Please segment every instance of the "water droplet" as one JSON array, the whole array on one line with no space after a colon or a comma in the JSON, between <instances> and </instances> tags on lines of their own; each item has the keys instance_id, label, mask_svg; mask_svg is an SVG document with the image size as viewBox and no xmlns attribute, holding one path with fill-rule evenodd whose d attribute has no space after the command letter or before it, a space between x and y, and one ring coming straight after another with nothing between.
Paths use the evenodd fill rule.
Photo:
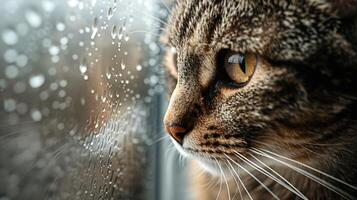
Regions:
<instances>
[{"instance_id":1,"label":"water droplet","mask_svg":"<svg viewBox=\"0 0 357 200\"><path fill-rule=\"evenodd\" d=\"M68 6L73 8L77 6L78 4L78 0L68 0Z\"/></svg>"},{"instance_id":2,"label":"water droplet","mask_svg":"<svg viewBox=\"0 0 357 200\"><path fill-rule=\"evenodd\" d=\"M35 11L30 9L25 12L25 16L28 22L32 27L36 28L40 27L42 23L42 19L40 15L36 12Z\"/></svg>"},{"instance_id":3,"label":"water droplet","mask_svg":"<svg viewBox=\"0 0 357 200\"><path fill-rule=\"evenodd\" d=\"M29 82L30 86L33 88L37 88L41 87L44 83L45 82L45 78L44 75L40 74L36 75L34 75L30 77Z\"/></svg>"},{"instance_id":4,"label":"water droplet","mask_svg":"<svg viewBox=\"0 0 357 200\"><path fill-rule=\"evenodd\" d=\"M61 99L62 98L66 96L66 92L64 90L60 90L58 93L58 95Z\"/></svg>"},{"instance_id":5,"label":"water droplet","mask_svg":"<svg viewBox=\"0 0 357 200\"><path fill-rule=\"evenodd\" d=\"M14 49L8 49L4 54L4 58L6 62L11 63L15 62L17 57L17 51Z\"/></svg>"},{"instance_id":6,"label":"water droplet","mask_svg":"<svg viewBox=\"0 0 357 200\"><path fill-rule=\"evenodd\" d=\"M84 4L81 0L78 5L78 8L81 10L83 10L84 6Z\"/></svg>"},{"instance_id":7,"label":"water droplet","mask_svg":"<svg viewBox=\"0 0 357 200\"><path fill-rule=\"evenodd\" d=\"M124 38L125 41L128 41L130 39L129 35L126 35Z\"/></svg>"},{"instance_id":8,"label":"water droplet","mask_svg":"<svg viewBox=\"0 0 357 200\"><path fill-rule=\"evenodd\" d=\"M66 37L62 37L60 40L61 45L67 45L68 43L68 38Z\"/></svg>"},{"instance_id":9,"label":"water droplet","mask_svg":"<svg viewBox=\"0 0 357 200\"><path fill-rule=\"evenodd\" d=\"M49 0L43 0L42 2L42 6L45 11L50 13L51 12L55 9L55 3L54 5L53 1Z\"/></svg>"},{"instance_id":10,"label":"water droplet","mask_svg":"<svg viewBox=\"0 0 357 200\"><path fill-rule=\"evenodd\" d=\"M68 84L67 80L61 80L59 83L60 86L62 87L66 87Z\"/></svg>"},{"instance_id":11,"label":"water droplet","mask_svg":"<svg viewBox=\"0 0 357 200\"><path fill-rule=\"evenodd\" d=\"M93 20L92 28L92 32L91 39L94 39L96 37L98 30L98 19L96 16Z\"/></svg>"},{"instance_id":12,"label":"water droplet","mask_svg":"<svg viewBox=\"0 0 357 200\"><path fill-rule=\"evenodd\" d=\"M92 6L93 8L96 4L97 0L92 0L92 4L91 2Z\"/></svg>"},{"instance_id":13,"label":"water droplet","mask_svg":"<svg viewBox=\"0 0 357 200\"><path fill-rule=\"evenodd\" d=\"M120 27L118 30L118 37L120 41L123 37L123 27Z\"/></svg>"},{"instance_id":14,"label":"water droplet","mask_svg":"<svg viewBox=\"0 0 357 200\"><path fill-rule=\"evenodd\" d=\"M16 60L16 62L17 66L21 67L25 67L27 65L28 61L28 57L25 55L19 55Z\"/></svg>"},{"instance_id":15,"label":"water droplet","mask_svg":"<svg viewBox=\"0 0 357 200\"><path fill-rule=\"evenodd\" d=\"M58 31L64 31L65 29L65 24L61 22L57 23L56 27Z\"/></svg>"},{"instance_id":16,"label":"water droplet","mask_svg":"<svg viewBox=\"0 0 357 200\"><path fill-rule=\"evenodd\" d=\"M159 79L157 76L153 75L150 77L150 81L152 85L154 85L158 83Z\"/></svg>"},{"instance_id":17,"label":"water droplet","mask_svg":"<svg viewBox=\"0 0 357 200\"><path fill-rule=\"evenodd\" d=\"M121 69L124 70L125 70L126 66L124 63L121 63Z\"/></svg>"},{"instance_id":18,"label":"water droplet","mask_svg":"<svg viewBox=\"0 0 357 200\"><path fill-rule=\"evenodd\" d=\"M110 74L112 73L108 72L106 74L107 79L110 79L112 75Z\"/></svg>"},{"instance_id":19,"label":"water droplet","mask_svg":"<svg viewBox=\"0 0 357 200\"><path fill-rule=\"evenodd\" d=\"M46 38L44 39L43 39L42 43L43 47L48 48L52 45L52 41L50 39Z\"/></svg>"},{"instance_id":20,"label":"water droplet","mask_svg":"<svg viewBox=\"0 0 357 200\"><path fill-rule=\"evenodd\" d=\"M54 91L58 89L58 84L55 82L50 84L50 88L53 92Z\"/></svg>"},{"instance_id":21,"label":"water droplet","mask_svg":"<svg viewBox=\"0 0 357 200\"><path fill-rule=\"evenodd\" d=\"M49 49L49 53L54 56L54 55L58 55L60 51L60 49L56 46L51 46Z\"/></svg>"},{"instance_id":22,"label":"water droplet","mask_svg":"<svg viewBox=\"0 0 357 200\"><path fill-rule=\"evenodd\" d=\"M5 74L7 78L12 79L16 78L18 76L19 72L19 71L16 66L12 65L8 66L5 68Z\"/></svg>"},{"instance_id":23,"label":"water droplet","mask_svg":"<svg viewBox=\"0 0 357 200\"><path fill-rule=\"evenodd\" d=\"M57 127L59 130L63 130L65 126L64 127L64 123L59 123L58 122Z\"/></svg>"},{"instance_id":24,"label":"water droplet","mask_svg":"<svg viewBox=\"0 0 357 200\"><path fill-rule=\"evenodd\" d=\"M57 72L56 68L54 67L50 67L48 70L48 74L51 76L55 76Z\"/></svg>"},{"instance_id":25,"label":"water droplet","mask_svg":"<svg viewBox=\"0 0 357 200\"><path fill-rule=\"evenodd\" d=\"M76 20L76 16L72 15L70 15L70 21L72 21L72 22Z\"/></svg>"},{"instance_id":26,"label":"water droplet","mask_svg":"<svg viewBox=\"0 0 357 200\"><path fill-rule=\"evenodd\" d=\"M112 17L113 15L113 8L111 7L110 6L107 13L107 17L109 21Z\"/></svg>"},{"instance_id":27,"label":"water droplet","mask_svg":"<svg viewBox=\"0 0 357 200\"><path fill-rule=\"evenodd\" d=\"M88 69L87 64L87 62L85 58L84 58L80 64L79 67L79 69L82 74L86 73L87 69Z\"/></svg>"},{"instance_id":28,"label":"water droplet","mask_svg":"<svg viewBox=\"0 0 357 200\"><path fill-rule=\"evenodd\" d=\"M41 121L42 117L42 115L40 111L36 109L35 109L31 111L31 117L33 120L33 121L37 122Z\"/></svg>"},{"instance_id":29,"label":"water droplet","mask_svg":"<svg viewBox=\"0 0 357 200\"><path fill-rule=\"evenodd\" d=\"M55 55L57 56L52 56L51 59L52 63L58 63L60 59L59 56Z\"/></svg>"},{"instance_id":30,"label":"water droplet","mask_svg":"<svg viewBox=\"0 0 357 200\"><path fill-rule=\"evenodd\" d=\"M8 112L13 112L16 108L16 101L13 99L8 99L4 100L4 110Z\"/></svg>"},{"instance_id":31,"label":"water droplet","mask_svg":"<svg viewBox=\"0 0 357 200\"><path fill-rule=\"evenodd\" d=\"M117 25L114 25L112 29L111 35L113 40L114 39L115 39L117 32L117 28L118 30Z\"/></svg>"},{"instance_id":32,"label":"water droplet","mask_svg":"<svg viewBox=\"0 0 357 200\"><path fill-rule=\"evenodd\" d=\"M43 101L48 99L49 97L49 93L46 91L42 91L39 96L40 96L40 99L43 100Z\"/></svg>"},{"instance_id":33,"label":"water droplet","mask_svg":"<svg viewBox=\"0 0 357 200\"><path fill-rule=\"evenodd\" d=\"M78 59L78 55L77 54L73 54L72 56L73 60L77 60Z\"/></svg>"},{"instance_id":34,"label":"water droplet","mask_svg":"<svg viewBox=\"0 0 357 200\"><path fill-rule=\"evenodd\" d=\"M16 32L12 30L8 29L4 30L2 34L2 38L5 44L10 45L15 45L18 41L18 36Z\"/></svg>"},{"instance_id":35,"label":"water droplet","mask_svg":"<svg viewBox=\"0 0 357 200\"><path fill-rule=\"evenodd\" d=\"M141 65L137 65L136 68L137 71L141 71L142 70L142 66Z\"/></svg>"}]
</instances>

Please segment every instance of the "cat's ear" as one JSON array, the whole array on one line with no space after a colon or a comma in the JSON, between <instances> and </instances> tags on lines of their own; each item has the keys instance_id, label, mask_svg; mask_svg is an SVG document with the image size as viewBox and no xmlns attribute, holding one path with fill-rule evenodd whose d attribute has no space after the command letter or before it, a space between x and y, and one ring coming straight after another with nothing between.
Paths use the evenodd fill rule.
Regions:
<instances>
[{"instance_id":1,"label":"cat's ear","mask_svg":"<svg viewBox=\"0 0 357 200\"><path fill-rule=\"evenodd\" d=\"M336 14L338 16L342 18L346 18L355 17L357 14L357 0L326 0L329 1L331 7L330 7L332 12Z\"/></svg>"}]
</instances>

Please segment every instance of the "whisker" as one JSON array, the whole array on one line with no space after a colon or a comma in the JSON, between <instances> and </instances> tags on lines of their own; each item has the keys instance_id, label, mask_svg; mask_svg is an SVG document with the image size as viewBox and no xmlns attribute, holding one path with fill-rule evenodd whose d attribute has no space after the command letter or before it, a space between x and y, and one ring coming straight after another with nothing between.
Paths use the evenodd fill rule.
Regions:
<instances>
[{"instance_id":1,"label":"whisker","mask_svg":"<svg viewBox=\"0 0 357 200\"><path fill-rule=\"evenodd\" d=\"M222 174L220 174L220 185L218 193L216 197L216 200L219 198L221 191L222 187L221 189L222 185ZM219 165L216 159L215 160L218 167Z\"/></svg>"},{"instance_id":2,"label":"whisker","mask_svg":"<svg viewBox=\"0 0 357 200\"><path fill-rule=\"evenodd\" d=\"M350 184L340 179L326 173L320 170L314 168L310 166L300 162L286 157L273 152L265 149L261 149L261 150L274 155L281 158L288 160L292 162L303 166L311 170L328 177L340 183L350 187L351 188L355 190L357 190L357 187Z\"/></svg>"},{"instance_id":3,"label":"whisker","mask_svg":"<svg viewBox=\"0 0 357 200\"><path fill-rule=\"evenodd\" d=\"M237 173L232 165L229 160L227 160L233 171L236 175L243 187L250 199L253 200L253 199L245 186L242 181L238 173ZM228 159L232 160L232 159L228 157ZM242 195L241 196L242 198Z\"/></svg>"},{"instance_id":4,"label":"whisker","mask_svg":"<svg viewBox=\"0 0 357 200\"><path fill-rule=\"evenodd\" d=\"M132 35L136 33L145 33L150 34L154 36L158 37L162 36L160 34L148 31L142 30L135 30L137 31L132 31L127 34Z\"/></svg>"},{"instance_id":5,"label":"whisker","mask_svg":"<svg viewBox=\"0 0 357 200\"><path fill-rule=\"evenodd\" d=\"M305 199L307 200L308 198L301 193L297 188L282 176L278 173L263 162L252 154L248 152L249 155L260 163L265 167L270 170L285 182L285 183L282 182L272 174L267 171L263 168L262 168L258 165L257 165L253 162L252 161L252 165L253 163L259 168L265 172L267 176L271 176L270 178L274 180L287 189L300 197L300 198ZM288 185L284 184L287 183ZM277 179L279 180L276 180Z\"/></svg>"},{"instance_id":6,"label":"whisker","mask_svg":"<svg viewBox=\"0 0 357 200\"><path fill-rule=\"evenodd\" d=\"M217 186L217 184L214 179L210 176L210 180L202 186L208 190L212 188L216 183ZM203 176L206 172L202 169L200 167L200 173L196 175L199 176Z\"/></svg>"},{"instance_id":7,"label":"whisker","mask_svg":"<svg viewBox=\"0 0 357 200\"><path fill-rule=\"evenodd\" d=\"M227 165L227 160L225 164L228 169L233 177L234 180L237 186L237 187L233 196L232 199L235 199L236 194L237 195L238 191L238 189L241 197L241 199L243 199L240 191L240 187L238 181L237 182L236 178L233 173L232 169Z\"/></svg>"},{"instance_id":8,"label":"whisker","mask_svg":"<svg viewBox=\"0 0 357 200\"><path fill-rule=\"evenodd\" d=\"M3 143L8 140L12 138L9 138L13 136L15 137L16 135L25 134L25 133L28 134L28 131L29 127L27 126L22 126L24 127L20 127L15 130L16 129L12 129L12 132L5 133L0 135L0 143ZM40 126L37 124L34 125L30 127L32 128L36 128Z\"/></svg>"},{"instance_id":9,"label":"whisker","mask_svg":"<svg viewBox=\"0 0 357 200\"><path fill-rule=\"evenodd\" d=\"M175 150L176 150L174 146L173 145L167 149L164 155L164 156L167 160L169 157L170 156L177 153L176 152Z\"/></svg>"},{"instance_id":10,"label":"whisker","mask_svg":"<svg viewBox=\"0 0 357 200\"><path fill-rule=\"evenodd\" d=\"M185 166L186 162L186 159L181 153L177 155L179 155L179 163L181 168L183 168Z\"/></svg>"},{"instance_id":11,"label":"whisker","mask_svg":"<svg viewBox=\"0 0 357 200\"><path fill-rule=\"evenodd\" d=\"M161 1L158 2L165 8L168 13L170 13L170 9L166 4Z\"/></svg>"},{"instance_id":12,"label":"whisker","mask_svg":"<svg viewBox=\"0 0 357 200\"><path fill-rule=\"evenodd\" d=\"M229 187L228 184L226 177L223 171L216 158L214 158L216 161L221 172L221 174L222 174L226 184L228 197L229 197L229 200L231 200Z\"/></svg>"},{"instance_id":13,"label":"whisker","mask_svg":"<svg viewBox=\"0 0 357 200\"><path fill-rule=\"evenodd\" d=\"M251 151L259 155L264 156L268 158L272 159L288 167L314 181L317 183L321 184L323 186L339 195L345 199L353 199L353 197L344 191L338 188L330 183L304 170L294 166L290 164L273 157L270 155L269 155L258 149L255 148L253 148L257 150L253 150Z\"/></svg>"},{"instance_id":14,"label":"whisker","mask_svg":"<svg viewBox=\"0 0 357 200\"><path fill-rule=\"evenodd\" d=\"M161 137L158 139L147 145L149 145L150 146L155 144L168 138L170 137L168 135L164 135L166 136Z\"/></svg>"},{"instance_id":15,"label":"whisker","mask_svg":"<svg viewBox=\"0 0 357 200\"><path fill-rule=\"evenodd\" d=\"M7 140L9 140L9 137L19 135L25 131L22 130L18 130L11 132L1 135L0 138L1 142L0 143L2 143L6 141Z\"/></svg>"},{"instance_id":16,"label":"whisker","mask_svg":"<svg viewBox=\"0 0 357 200\"><path fill-rule=\"evenodd\" d=\"M258 178L251 173L242 166L236 162L228 156L226 154L224 155L228 158L239 167L241 168L254 179L264 188L271 194L274 198L279 200L280 198L275 195L269 188L267 188L265 184L261 182ZM241 160L249 165L254 169L256 169L256 168L248 163L242 159L240 158ZM237 155L240 156L238 153L237 151Z\"/></svg>"},{"instance_id":17,"label":"whisker","mask_svg":"<svg viewBox=\"0 0 357 200\"><path fill-rule=\"evenodd\" d=\"M27 120L29 121L24 121L14 124L7 124L3 123L5 124L0 124L0 128L6 128L18 126L22 125L31 124L36 124L39 122L35 122L32 120Z\"/></svg>"},{"instance_id":18,"label":"whisker","mask_svg":"<svg viewBox=\"0 0 357 200\"><path fill-rule=\"evenodd\" d=\"M353 144L351 142L347 143L332 143L334 144L328 143L311 143L305 142L306 145L315 146L324 146L322 147L326 146L330 147L328 146L342 146L349 145Z\"/></svg>"},{"instance_id":19,"label":"whisker","mask_svg":"<svg viewBox=\"0 0 357 200\"><path fill-rule=\"evenodd\" d=\"M58 160L63 153L69 149L66 148L70 145L67 143L62 143L64 144L59 144L58 147L55 147L55 151L54 149L50 154L49 152L48 158L47 165L45 168L53 167L53 165L55 165ZM26 170L29 173L31 173L32 170L36 168L36 166L37 160L33 160L32 162L28 164L28 166ZM53 146L52 146L45 148L43 151L45 152L50 151L51 148L53 148Z\"/></svg>"},{"instance_id":20,"label":"whisker","mask_svg":"<svg viewBox=\"0 0 357 200\"><path fill-rule=\"evenodd\" d=\"M44 193L43 197L44 195L44 200L48 200L50 196L50 186L45 189L44 188ZM55 177L52 182L48 185L52 185L57 184L57 181L60 176L60 175L58 172Z\"/></svg>"},{"instance_id":21,"label":"whisker","mask_svg":"<svg viewBox=\"0 0 357 200\"><path fill-rule=\"evenodd\" d=\"M149 14L146 12L144 12L136 8L134 8L136 11L153 19L160 23L162 23L162 24L167 26L168 24L168 23L164 21L159 18Z\"/></svg>"}]
</instances>

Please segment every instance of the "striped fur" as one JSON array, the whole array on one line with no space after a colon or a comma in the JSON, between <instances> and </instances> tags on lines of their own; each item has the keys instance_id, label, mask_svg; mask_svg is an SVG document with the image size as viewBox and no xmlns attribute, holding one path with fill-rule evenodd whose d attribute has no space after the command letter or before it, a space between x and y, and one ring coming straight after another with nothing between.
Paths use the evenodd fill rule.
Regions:
<instances>
[{"instance_id":1,"label":"striped fur","mask_svg":"<svg viewBox=\"0 0 357 200\"><path fill-rule=\"evenodd\" d=\"M357 125L356 121L357 65L357 18L355 14L356 4L354 0L348 0L345 4L336 0L295 0L289 1L272 0L180 0L173 11L163 37L163 44L177 49L177 63L168 75L169 84L173 85L169 91L171 98L164 122L180 124L190 127L190 132L186 135L182 146L176 145L183 154L199 161L200 165L214 177L218 170L213 157L224 166L227 161L226 155L245 166L244 162L236 156L235 151L251 159L248 154L255 148L266 148L302 162L356 185ZM261 56L255 73L249 84L241 88L231 88L222 84L219 74L224 73L224 68L217 58L223 48L239 52L250 52ZM274 163L273 166L310 199L339 199L339 195L332 191L288 168ZM242 174L245 183L255 199L266 199L267 192L246 174ZM254 171L273 191L277 195L284 199L293 199L295 195L264 176ZM339 187L357 197L356 190L334 183ZM174 59L169 53L167 59ZM227 177L232 177L228 170ZM234 182L230 186L235 189Z\"/></svg>"}]
</instances>

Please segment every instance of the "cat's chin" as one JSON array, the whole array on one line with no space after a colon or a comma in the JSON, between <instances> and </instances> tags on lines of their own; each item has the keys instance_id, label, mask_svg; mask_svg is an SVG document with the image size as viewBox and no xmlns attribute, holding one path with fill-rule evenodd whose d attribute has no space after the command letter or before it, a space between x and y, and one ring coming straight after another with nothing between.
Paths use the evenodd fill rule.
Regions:
<instances>
[{"instance_id":1,"label":"cat's chin","mask_svg":"<svg viewBox=\"0 0 357 200\"><path fill-rule=\"evenodd\" d=\"M222 172L221 174L222 170L226 176L229 177L231 176L230 170L228 170L224 164L220 163L220 167L218 167L217 163L219 163L219 161L213 159L200 157L199 155L196 155L186 152L182 146L173 139L171 138L174 145L179 152L181 154L185 157L191 159L192 159L197 162L200 168L206 172L214 176L221 176Z\"/></svg>"},{"instance_id":2,"label":"cat's chin","mask_svg":"<svg viewBox=\"0 0 357 200\"><path fill-rule=\"evenodd\" d=\"M205 171L214 176L221 176L221 172L217 165L213 162L211 162L203 160L198 160L199 167L200 167Z\"/></svg>"}]
</instances>

